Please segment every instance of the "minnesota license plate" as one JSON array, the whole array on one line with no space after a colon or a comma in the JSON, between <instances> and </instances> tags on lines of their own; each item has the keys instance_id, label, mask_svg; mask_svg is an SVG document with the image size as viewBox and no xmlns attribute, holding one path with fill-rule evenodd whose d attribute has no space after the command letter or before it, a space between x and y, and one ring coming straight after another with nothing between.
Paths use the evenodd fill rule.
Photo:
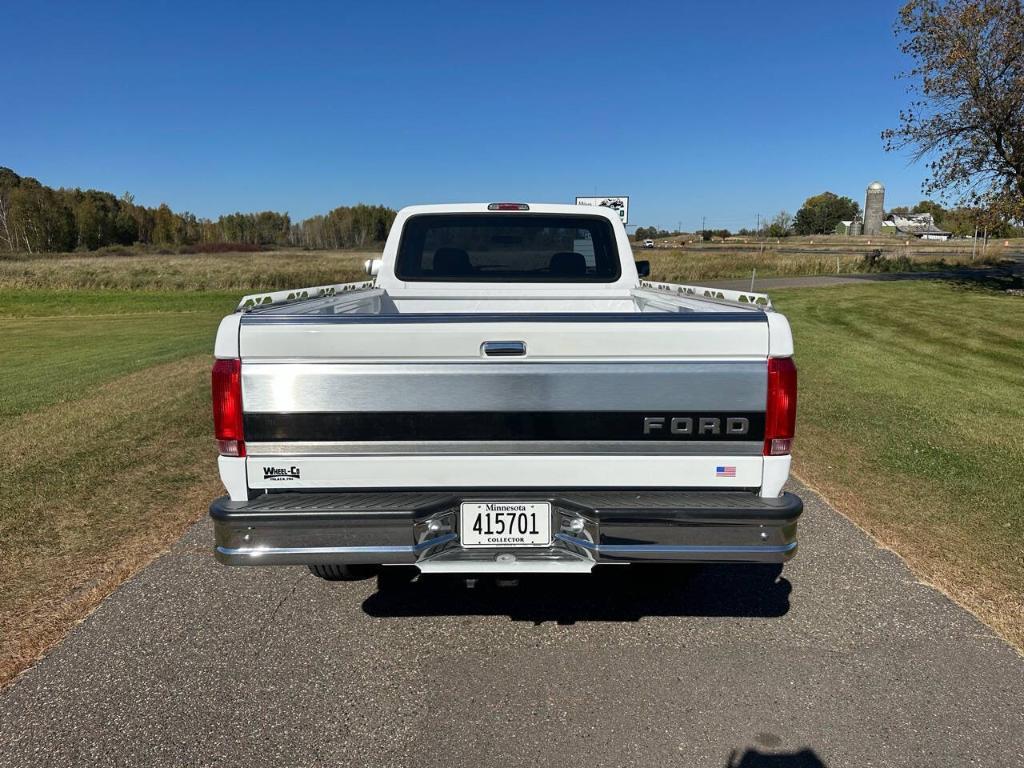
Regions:
<instances>
[{"instance_id":1,"label":"minnesota license plate","mask_svg":"<svg viewBox=\"0 0 1024 768\"><path fill-rule=\"evenodd\" d=\"M461 504L460 517L460 539L462 547L527 547L548 546L551 542L551 504L547 502L473 502Z\"/></svg>"}]
</instances>

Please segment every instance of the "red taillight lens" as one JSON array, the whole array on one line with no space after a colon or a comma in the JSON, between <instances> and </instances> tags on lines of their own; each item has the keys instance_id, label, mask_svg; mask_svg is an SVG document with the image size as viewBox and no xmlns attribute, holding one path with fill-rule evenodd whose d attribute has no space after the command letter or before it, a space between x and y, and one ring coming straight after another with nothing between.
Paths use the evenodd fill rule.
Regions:
<instances>
[{"instance_id":1,"label":"red taillight lens","mask_svg":"<svg viewBox=\"0 0 1024 768\"><path fill-rule=\"evenodd\" d=\"M768 380L765 431L764 456L785 455L790 454L795 431L797 392L797 370L792 358L768 358Z\"/></svg>"},{"instance_id":2,"label":"red taillight lens","mask_svg":"<svg viewBox=\"0 0 1024 768\"><path fill-rule=\"evenodd\" d=\"M221 359L215 361L212 371L212 396L215 434L221 455L241 457L245 455L241 383L241 371L240 360L236 359L229 360Z\"/></svg>"}]
</instances>

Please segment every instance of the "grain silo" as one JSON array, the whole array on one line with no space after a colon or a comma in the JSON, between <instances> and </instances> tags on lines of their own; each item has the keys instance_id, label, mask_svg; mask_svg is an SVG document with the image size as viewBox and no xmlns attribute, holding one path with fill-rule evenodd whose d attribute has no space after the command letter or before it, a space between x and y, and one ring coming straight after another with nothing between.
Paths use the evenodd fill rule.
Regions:
<instances>
[{"instance_id":1,"label":"grain silo","mask_svg":"<svg viewBox=\"0 0 1024 768\"><path fill-rule=\"evenodd\" d=\"M867 186L864 213L863 234L869 236L877 236L881 234L884 211L884 187L880 182L876 181Z\"/></svg>"}]
</instances>

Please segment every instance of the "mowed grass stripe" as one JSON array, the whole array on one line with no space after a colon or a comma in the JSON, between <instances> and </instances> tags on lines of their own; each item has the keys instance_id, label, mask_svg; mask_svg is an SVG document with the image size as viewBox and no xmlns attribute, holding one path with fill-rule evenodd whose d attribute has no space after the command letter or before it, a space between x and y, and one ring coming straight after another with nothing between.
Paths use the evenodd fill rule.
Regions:
<instances>
[{"instance_id":1,"label":"mowed grass stripe","mask_svg":"<svg viewBox=\"0 0 1024 768\"><path fill-rule=\"evenodd\" d=\"M119 304L116 296L89 294L79 297L35 295L11 297L14 292L0 292L0 332L6 340L0 359L0 417L16 416L58 402L67 402L85 395L94 387L122 375L212 349L213 340L219 318L232 309L223 296L182 297L176 312L172 297L166 296L157 301L142 294L121 294ZM2 316L3 311L9 312L30 306L38 313L76 309L80 313L55 316ZM107 313L115 305L125 314Z\"/></svg>"},{"instance_id":2,"label":"mowed grass stripe","mask_svg":"<svg viewBox=\"0 0 1024 768\"><path fill-rule=\"evenodd\" d=\"M0 593L0 682L27 666L121 582L181 535L187 526L202 516L210 499L220 492L209 412L209 355L203 354L133 372L94 388L73 402L55 404L11 420L5 426L0 451Z\"/></svg>"},{"instance_id":3,"label":"mowed grass stripe","mask_svg":"<svg viewBox=\"0 0 1024 768\"><path fill-rule=\"evenodd\" d=\"M243 291L204 292L180 291L66 290L14 289L0 287L0 319L11 318L40 317L122 316L143 314L196 313L225 315L234 310Z\"/></svg>"},{"instance_id":4,"label":"mowed grass stripe","mask_svg":"<svg viewBox=\"0 0 1024 768\"><path fill-rule=\"evenodd\" d=\"M776 291L772 297L793 323L801 379L796 466L798 473L836 502L840 509L907 558L918 572L963 602L1020 647L1024 647L1024 446L1020 431L1024 417L1024 301L1017 297L958 289L945 283L906 283Z\"/></svg>"}]
</instances>

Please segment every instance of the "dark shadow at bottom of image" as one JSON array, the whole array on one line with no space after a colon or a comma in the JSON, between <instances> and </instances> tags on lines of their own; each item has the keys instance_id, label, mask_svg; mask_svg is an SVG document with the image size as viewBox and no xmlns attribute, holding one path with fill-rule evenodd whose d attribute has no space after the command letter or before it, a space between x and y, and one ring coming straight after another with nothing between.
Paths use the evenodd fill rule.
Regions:
<instances>
[{"instance_id":1,"label":"dark shadow at bottom of image","mask_svg":"<svg viewBox=\"0 0 1024 768\"><path fill-rule=\"evenodd\" d=\"M811 748L804 748L794 752L765 752L752 748L746 750L741 754L734 751L730 756L726 764L726 768L827 768L825 764Z\"/></svg>"}]
</instances>

